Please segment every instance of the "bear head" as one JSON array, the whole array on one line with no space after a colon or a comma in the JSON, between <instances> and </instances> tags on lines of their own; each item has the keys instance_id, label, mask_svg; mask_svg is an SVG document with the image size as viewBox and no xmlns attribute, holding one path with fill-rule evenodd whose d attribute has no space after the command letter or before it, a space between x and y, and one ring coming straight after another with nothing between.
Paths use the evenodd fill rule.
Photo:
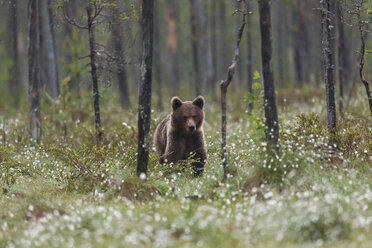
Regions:
<instances>
[{"instance_id":1,"label":"bear head","mask_svg":"<svg viewBox=\"0 0 372 248\"><path fill-rule=\"evenodd\" d=\"M202 127L204 119L204 100L203 96L198 96L192 101L187 101L183 102L179 97L173 97L171 101L171 125L172 129L181 133L186 134L191 134L198 130Z\"/></svg>"}]
</instances>

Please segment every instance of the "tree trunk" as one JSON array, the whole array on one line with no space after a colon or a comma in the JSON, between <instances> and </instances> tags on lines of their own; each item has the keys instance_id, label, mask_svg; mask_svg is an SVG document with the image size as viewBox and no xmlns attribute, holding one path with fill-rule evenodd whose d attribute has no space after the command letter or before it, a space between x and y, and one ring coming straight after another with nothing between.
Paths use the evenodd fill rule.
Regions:
<instances>
[{"instance_id":1,"label":"tree trunk","mask_svg":"<svg viewBox=\"0 0 372 248\"><path fill-rule=\"evenodd\" d=\"M43 19L42 17L43 23L43 33L44 33L43 37L46 44L41 48L45 50L47 67L46 65L47 72L46 79L46 89L50 96L55 100L57 100L59 95L59 87L57 63L55 48L54 27L52 9L51 0L41 0L41 5L42 9L39 11L42 13Z\"/></svg>"},{"instance_id":2,"label":"tree trunk","mask_svg":"<svg viewBox=\"0 0 372 248\"><path fill-rule=\"evenodd\" d=\"M20 69L19 71L20 66L18 54L18 29L17 6L17 0L10 0L9 3L10 7L9 16L8 30L10 38L9 47L9 56L12 60L12 64L9 70L10 79L9 80L9 87L10 93L14 100L14 105L17 109L19 105L20 92L22 92L22 87L20 79Z\"/></svg>"},{"instance_id":3,"label":"tree trunk","mask_svg":"<svg viewBox=\"0 0 372 248\"><path fill-rule=\"evenodd\" d=\"M103 134L101 128L100 110L99 101L99 94L98 81L96 63L96 58L95 43L93 26L92 13L92 8L90 5L86 8L88 20L88 27L89 41L90 55L89 53L90 58L91 74L93 86L93 101L95 118L95 122L96 136L97 144L100 144L102 140L102 136Z\"/></svg>"},{"instance_id":4,"label":"tree trunk","mask_svg":"<svg viewBox=\"0 0 372 248\"><path fill-rule=\"evenodd\" d=\"M117 6L113 13L113 18L112 33L115 52L115 61L116 65L117 77L119 89L120 103L122 108L126 109L130 107L130 101L128 91L127 75L126 73L124 59L124 53L122 43L123 43L123 39L121 23L119 16L119 11Z\"/></svg>"},{"instance_id":5,"label":"tree trunk","mask_svg":"<svg viewBox=\"0 0 372 248\"><path fill-rule=\"evenodd\" d=\"M237 67L235 71L235 79L238 85L242 85L243 80L242 80L244 76L243 75L243 68L244 63L237 63ZM237 0L239 1L233 1L234 12L240 9L241 9L241 0ZM240 22L241 20L235 14L234 19L237 27L238 26L239 28Z\"/></svg>"},{"instance_id":6,"label":"tree trunk","mask_svg":"<svg viewBox=\"0 0 372 248\"><path fill-rule=\"evenodd\" d=\"M198 37L199 39L198 32L198 26L196 13L197 11L195 1L197 0L190 0L190 13L191 33L192 44L193 56L193 65L194 69L195 77L196 94L197 96L201 95L201 87L202 79L200 70L199 59L199 50Z\"/></svg>"},{"instance_id":7,"label":"tree trunk","mask_svg":"<svg viewBox=\"0 0 372 248\"><path fill-rule=\"evenodd\" d=\"M226 6L225 1L227 0L215 0L213 1L218 1L218 14L217 18L218 22L217 23L218 36L219 37L215 40L218 41L218 55L220 58L224 58L228 57L228 41L227 36L225 32L227 30L226 21ZM220 59L216 61L219 61L217 65L218 69L216 72L217 78L219 78L223 77L223 72L228 65L228 61L226 63L224 59Z\"/></svg>"},{"instance_id":8,"label":"tree trunk","mask_svg":"<svg viewBox=\"0 0 372 248\"><path fill-rule=\"evenodd\" d=\"M345 38L344 27L342 19L342 7L338 0L336 3L337 5L337 26L338 36L337 34L338 40L338 63L339 85L339 111L342 116L343 108L343 103L344 95L343 97L344 90L344 86L347 79L346 69L347 65L348 62L346 45Z\"/></svg>"},{"instance_id":9,"label":"tree trunk","mask_svg":"<svg viewBox=\"0 0 372 248\"><path fill-rule=\"evenodd\" d=\"M332 53L332 62L335 63L336 57L335 59L336 52L335 54L336 48L336 27L335 29L336 21L336 1L338 0L329 0L330 9L330 13L329 18L330 16L330 22L332 27L330 29L330 38L331 36L330 42Z\"/></svg>"},{"instance_id":10,"label":"tree trunk","mask_svg":"<svg viewBox=\"0 0 372 248\"><path fill-rule=\"evenodd\" d=\"M142 27L142 48L141 77L141 81L139 91L138 118L138 146L137 169L137 175L141 178L146 175L149 156L150 142L150 136L151 104L151 94L152 72L153 39L153 18L154 0L143 0L142 5L142 17L141 21Z\"/></svg>"},{"instance_id":11,"label":"tree trunk","mask_svg":"<svg viewBox=\"0 0 372 248\"><path fill-rule=\"evenodd\" d=\"M80 76L79 74L75 75L77 76L73 75L68 83L69 87L70 90L74 90L77 94L78 97L81 97L80 84ZM69 17L73 19L76 17L76 12L77 8L76 5L76 1L69 1L67 2L63 2L63 7ZM74 32L75 33L77 37L76 27L75 27L66 21L65 21L63 26L64 28L64 35L67 39L68 36L70 40L73 41ZM71 54L66 52L65 54L64 52L65 62L66 64L70 64L72 63L77 64L78 62L76 58L80 56L77 54Z\"/></svg>"},{"instance_id":12,"label":"tree trunk","mask_svg":"<svg viewBox=\"0 0 372 248\"><path fill-rule=\"evenodd\" d=\"M211 36L210 40L212 65L213 71L213 75L210 82L209 89L211 90L213 98L217 101L217 95L215 90L215 86L217 79L216 70L217 72L217 56L216 37L216 0L212 0L211 12L211 16L210 18L211 20L210 24Z\"/></svg>"},{"instance_id":13,"label":"tree trunk","mask_svg":"<svg viewBox=\"0 0 372 248\"><path fill-rule=\"evenodd\" d=\"M309 22L307 22L306 17L306 10L307 6L305 6L305 0L300 0L299 7L300 17L300 21L299 25L301 28L301 34L302 40L301 44L302 48L303 70L303 78L305 82L306 83L310 83L311 79L311 58L310 49L309 34L308 29L309 31Z\"/></svg>"},{"instance_id":14,"label":"tree trunk","mask_svg":"<svg viewBox=\"0 0 372 248\"><path fill-rule=\"evenodd\" d=\"M40 66L40 88L47 90L45 91L49 93L48 76L49 67L47 50L46 45L46 34L44 22L45 16L42 14L44 13L43 8L43 1L45 0L39 0L38 10L39 20L38 24L39 26L39 48L40 56L39 54Z\"/></svg>"},{"instance_id":15,"label":"tree trunk","mask_svg":"<svg viewBox=\"0 0 372 248\"><path fill-rule=\"evenodd\" d=\"M295 56L296 78L297 82L302 85L306 82L310 82L309 71L309 62L310 58L309 53L309 46L307 36L307 32L305 12L305 4L304 0L299 0L297 6L297 24L298 22L297 30L294 36L295 42Z\"/></svg>"},{"instance_id":16,"label":"tree trunk","mask_svg":"<svg viewBox=\"0 0 372 248\"><path fill-rule=\"evenodd\" d=\"M371 114L372 114L372 99L371 92L369 86L369 82L366 80L363 72L364 66L365 60L364 62L365 50L365 40L367 36L367 31L363 31L363 24L359 13L358 18L358 26L360 35L361 43L360 54L359 73L361 81L364 84L368 100Z\"/></svg>"},{"instance_id":17,"label":"tree trunk","mask_svg":"<svg viewBox=\"0 0 372 248\"><path fill-rule=\"evenodd\" d=\"M208 25L206 13L208 4L202 4L204 3L200 0L196 0L197 19L199 23L199 29L200 33L199 35L201 42L201 47L200 51L202 60L203 61L202 80L202 94L205 95L208 91L208 87L213 79L214 72L213 71L211 49L210 43L207 34L207 25Z\"/></svg>"},{"instance_id":18,"label":"tree trunk","mask_svg":"<svg viewBox=\"0 0 372 248\"><path fill-rule=\"evenodd\" d=\"M157 85L156 94L157 92L157 107L161 112L164 108L163 104L162 89L162 68L160 57L161 57L161 53L160 51L161 47L161 43L159 33L159 20L158 3L155 4L154 15L154 57L158 59L159 63L155 63L154 74ZM176 92L179 90L175 91Z\"/></svg>"},{"instance_id":19,"label":"tree trunk","mask_svg":"<svg viewBox=\"0 0 372 248\"><path fill-rule=\"evenodd\" d=\"M280 148L279 139L279 128L275 92L272 63L271 26L270 1L268 0L258 0L260 21L261 41L262 69L263 73L264 87L264 103L266 122L266 137L268 144L269 151L274 149L278 152Z\"/></svg>"},{"instance_id":20,"label":"tree trunk","mask_svg":"<svg viewBox=\"0 0 372 248\"><path fill-rule=\"evenodd\" d=\"M246 18L247 40L247 80L248 92L252 94L253 94L253 88L252 90L253 80L253 70L252 66L253 62L252 60L253 56L252 41L251 29L252 25L252 20L250 12L251 12L251 5L250 0L248 0L247 3L247 11L248 13ZM251 101L248 106L248 115L252 114L253 107L253 103Z\"/></svg>"},{"instance_id":21,"label":"tree trunk","mask_svg":"<svg viewBox=\"0 0 372 248\"><path fill-rule=\"evenodd\" d=\"M76 5L77 1L63 1L63 7L67 13L67 14L70 18L75 19L76 15L77 7ZM64 31L66 36L70 36L72 32L72 25L66 21L63 26L64 27Z\"/></svg>"},{"instance_id":22,"label":"tree trunk","mask_svg":"<svg viewBox=\"0 0 372 248\"><path fill-rule=\"evenodd\" d=\"M297 26L297 30L296 30L292 33L294 50L294 57L295 77L295 84L298 85L302 86L303 84L303 75L302 68L303 70L302 59L302 53L301 48L302 50L301 43L301 37L302 31L301 31L299 26ZM295 23L298 16L298 12L297 14L295 10L293 10L293 14L292 19L293 23Z\"/></svg>"},{"instance_id":23,"label":"tree trunk","mask_svg":"<svg viewBox=\"0 0 372 248\"><path fill-rule=\"evenodd\" d=\"M232 62L228 69L227 75L227 79L221 82L220 86L221 92L221 158L224 171L223 180L227 179L228 171L228 166L226 154L226 133L227 129L226 108L226 99L227 89L233 77L238 60L239 54L239 49L240 43L246 22L247 6L244 0L243 20L238 32L234 55Z\"/></svg>"},{"instance_id":24,"label":"tree trunk","mask_svg":"<svg viewBox=\"0 0 372 248\"><path fill-rule=\"evenodd\" d=\"M40 99L40 63L39 50L40 46L39 41L39 0L29 0L28 7L29 41L28 55L29 77L29 87L28 94L29 92L30 122L30 137L32 143L39 143L41 136L41 122Z\"/></svg>"},{"instance_id":25,"label":"tree trunk","mask_svg":"<svg viewBox=\"0 0 372 248\"><path fill-rule=\"evenodd\" d=\"M324 79L326 91L327 110L328 122L328 129L329 133L333 136L336 131L336 112L334 91L333 58L333 52L331 42L331 26L334 23L331 23L330 0L323 0L322 3L321 13L322 15L322 49L323 59ZM334 138L332 136L331 140Z\"/></svg>"},{"instance_id":26,"label":"tree trunk","mask_svg":"<svg viewBox=\"0 0 372 248\"><path fill-rule=\"evenodd\" d=\"M172 61L171 66L171 82L172 86L171 90L173 95L177 95L179 92L179 82L180 80L178 64L178 50L176 30L176 22L175 15L176 17L175 1L173 0L167 0L165 13L166 13L167 35L167 45L169 49L171 52L171 57Z\"/></svg>"},{"instance_id":27,"label":"tree trunk","mask_svg":"<svg viewBox=\"0 0 372 248\"><path fill-rule=\"evenodd\" d=\"M284 75L287 75L287 79L288 77L288 69L285 62L285 48L283 44L285 43L283 35L283 33L286 33L283 28L286 24L285 18L282 18L286 15L283 15L283 5L282 0L276 0L274 3L275 21L274 26L275 24L276 38L276 48L277 64L276 69L278 73L277 74L277 75L279 79L279 84L282 85L284 80Z\"/></svg>"}]
</instances>

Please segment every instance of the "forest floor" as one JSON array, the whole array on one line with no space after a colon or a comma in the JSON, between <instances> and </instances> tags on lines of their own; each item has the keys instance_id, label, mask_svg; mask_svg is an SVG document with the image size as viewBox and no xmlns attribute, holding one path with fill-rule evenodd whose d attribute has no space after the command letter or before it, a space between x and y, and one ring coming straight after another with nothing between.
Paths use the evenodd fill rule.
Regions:
<instances>
[{"instance_id":1,"label":"forest floor","mask_svg":"<svg viewBox=\"0 0 372 248\"><path fill-rule=\"evenodd\" d=\"M321 89L284 90L277 95L281 131L281 154L273 159L267 156L262 117L262 103L256 101L252 116L247 116L245 99L240 90L232 88L228 93L228 161L230 172L226 182L221 182L223 172L220 159L220 105L207 99L205 131L209 158L202 177L193 177L188 169L168 175L168 168L158 165L155 153L151 152L147 179L144 183L136 178L136 111L123 111L116 105L109 94L102 93L102 122L104 129L104 142L100 147L95 146L93 117L90 95L84 96L78 102L70 100L71 96L65 92L59 102L51 105L44 102L42 106L43 126L43 139L39 147L31 146L28 140L28 117L26 107L18 111L7 111L7 116L1 116L0 141L0 247L238 247L372 247L372 127L366 99L362 91L348 101L343 118L338 117L338 127L335 146L329 149L326 125L325 92ZM168 112L153 110L151 132Z\"/></svg>"}]
</instances>

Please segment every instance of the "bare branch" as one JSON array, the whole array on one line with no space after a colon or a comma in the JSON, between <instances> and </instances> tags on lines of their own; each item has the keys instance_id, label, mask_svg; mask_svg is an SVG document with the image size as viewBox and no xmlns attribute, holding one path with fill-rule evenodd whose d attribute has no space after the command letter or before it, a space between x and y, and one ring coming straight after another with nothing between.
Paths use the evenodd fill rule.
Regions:
<instances>
[{"instance_id":1,"label":"bare branch","mask_svg":"<svg viewBox=\"0 0 372 248\"><path fill-rule=\"evenodd\" d=\"M371 92L369 87L369 83L365 78L363 71L365 60L364 62L365 48L365 40L367 36L367 32L363 30L363 25L364 25L360 18L360 14L359 13L358 18L359 18L358 23L359 30L361 42L360 54L359 69L359 73L361 82L363 83L365 88L369 104L369 106L371 114L372 114L372 101Z\"/></svg>"},{"instance_id":2,"label":"bare branch","mask_svg":"<svg viewBox=\"0 0 372 248\"><path fill-rule=\"evenodd\" d=\"M65 20L70 24L77 27L81 29L88 29L88 27L86 26L84 26L78 23L74 20L72 19L68 16L67 11L64 6L62 8Z\"/></svg>"},{"instance_id":3,"label":"bare branch","mask_svg":"<svg viewBox=\"0 0 372 248\"><path fill-rule=\"evenodd\" d=\"M243 14L243 21L238 31L238 37L236 43L234 56L231 64L228 69L227 79L224 81L222 81L220 87L228 87L232 79L235 69L239 55L239 47L240 43L244 28L246 23L245 18L247 14L245 11Z\"/></svg>"},{"instance_id":4,"label":"bare branch","mask_svg":"<svg viewBox=\"0 0 372 248\"><path fill-rule=\"evenodd\" d=\"M226 156L226 97L227 89L233 77L239 54L239 47L241 39L246 22L246 15L248 14L247 9L247 5L246 0L243 0L244 4L243 18L242 23L238 31L238 33L235 50L233 59L231 64L228 69L227 78L226 80L221 82L220 86L221 92L221 107L222 111L221 122L221 133L222 137L221 146L221 158L224 170L223 180L225 180L227 176L228 172Z\"/></svg>"}]
</instances>

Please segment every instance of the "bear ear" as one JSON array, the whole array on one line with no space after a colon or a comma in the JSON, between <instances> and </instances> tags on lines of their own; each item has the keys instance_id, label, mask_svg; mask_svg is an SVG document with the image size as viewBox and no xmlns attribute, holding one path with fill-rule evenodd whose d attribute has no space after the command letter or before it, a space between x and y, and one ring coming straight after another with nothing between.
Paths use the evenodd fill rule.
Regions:
<instances>
[{"instance_id":1,"label":"bear ear","mask_svg":"<svg viewBox=\"0 0 372 248\"><path fill-rule=\"evenodd\" d=\"M173 111L180 107L182 104L182 102L180 98L178 97L173 97L171 100L171 104Z\"/></svg>"},{"instance_id":2,"label":"bear ear","mask_svg":"<svg viewBox=\"0 0 372 248\"><path fill-rule=\"evenodd\" d=\"M195 98L192 103L202 109L203 109L204 103L204 98L203 96L199 96Z\"/></svg>"}]
</instances>

